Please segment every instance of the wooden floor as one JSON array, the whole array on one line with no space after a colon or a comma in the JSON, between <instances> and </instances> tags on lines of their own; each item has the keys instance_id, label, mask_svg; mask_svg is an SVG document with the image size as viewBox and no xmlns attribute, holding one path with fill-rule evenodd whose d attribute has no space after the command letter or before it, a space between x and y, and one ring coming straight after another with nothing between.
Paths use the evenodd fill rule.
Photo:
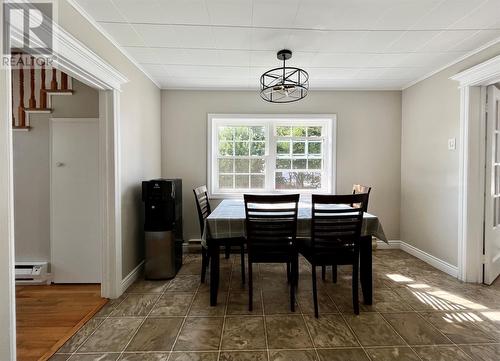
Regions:
<instances>
[{"instance_id":1,"label":"wooden floor","mask_svg":"<svg viewBox=\"0 0 500 361\"><path fill-rule=\"evenodd\" d=\"M46 360L54 352L90 318L108 301L100 297L100 285L93 284L85 285L72 285L16 286L17 347L17 361Z\"/></svg>"}]
</instances>

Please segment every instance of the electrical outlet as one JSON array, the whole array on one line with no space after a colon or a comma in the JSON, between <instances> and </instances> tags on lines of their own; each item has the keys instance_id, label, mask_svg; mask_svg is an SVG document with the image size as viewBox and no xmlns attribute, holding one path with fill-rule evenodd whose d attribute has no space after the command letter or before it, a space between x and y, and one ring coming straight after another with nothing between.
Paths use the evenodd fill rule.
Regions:
<instances>
[{"instance_id":1,"label":"electrical outlet","mask_svg":"<svg viewBox=\"0 0 500 361\"><path fill-rule=\"evenodd\" d=\"M448 139L448 150L455 150L456 148L456 138L452 138Z\"/></svg>"}]
</instances>

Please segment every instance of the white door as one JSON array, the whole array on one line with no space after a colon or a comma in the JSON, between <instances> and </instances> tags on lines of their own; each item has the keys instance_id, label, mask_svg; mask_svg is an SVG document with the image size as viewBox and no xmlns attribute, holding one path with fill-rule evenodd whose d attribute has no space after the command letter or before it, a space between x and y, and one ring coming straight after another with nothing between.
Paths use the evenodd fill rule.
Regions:
<instances>
[{"instance_id":1,"label":"white door","mask_svg":"<svg viewBox=\"0 0 500 361\"><path fill-rule=\"evenodd\" d=\"M52 119L51 126L51 265L55 283L100 283L101 273L100 244L99 238L98 159L98 119Z\"/></svg>"},{"instance_id":2,"label":"white door","mask_svg":"<svg viewBox=\"0 0 500 361\"><path fill-rule=\"evenodd\" d=\"M487 92L486 140L486 168L485 187L484 252L484 267L483 282L490 285L497 278L500 273L500 90L493 86L489 86Z\"/></svg>"}]
</instances>

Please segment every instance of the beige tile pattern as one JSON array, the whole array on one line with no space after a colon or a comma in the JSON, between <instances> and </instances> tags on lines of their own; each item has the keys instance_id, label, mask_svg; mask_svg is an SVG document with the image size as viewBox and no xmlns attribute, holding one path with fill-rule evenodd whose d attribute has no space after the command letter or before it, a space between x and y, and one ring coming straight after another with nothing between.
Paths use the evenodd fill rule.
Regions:
<instances>
[{"instance_id":1,"label":"beige tile pattern","mask_svg":"<svg viewBox=\"0 0 500 361\"><path fill-rule=\"evenodd\" d=\"M300 260L300 282L295 314L290 311L288 287L284 265L263 264L254 267L255 282L253 311L249 313L247 286L241 284L238 254L226 261L221 255L221 287L219 293L219 304L215 307L209 307L209 282L200 285L201 256L192 254L186 255L182 272L171 281L139 281L133 284L122 297L109 303L59 350L51 361L113 361L319 361L398 361L455 360L500 361L500 284L490 287L462 283L403 252L394 250L377 250L374 254L374 305L360 304L360 316L353 315L350 266L338 266L338 283L332 284L330 269L326 281L318 280L320 319L313 317L310 268L304 260Z\"/></svg>"}]
</instances>

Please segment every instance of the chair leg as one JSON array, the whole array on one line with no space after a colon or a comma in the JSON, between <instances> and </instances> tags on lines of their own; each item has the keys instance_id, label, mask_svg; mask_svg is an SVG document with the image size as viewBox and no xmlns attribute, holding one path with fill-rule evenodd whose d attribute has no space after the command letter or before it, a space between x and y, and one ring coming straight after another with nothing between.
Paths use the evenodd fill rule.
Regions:
<instances>
[{"instance_id":1,"label":"chair leg","mask_svg":"<svg viewBox=\"0 0 500 361\"><path fill-rule=\"evenodd\" d=\"M202 260L201 279L201 283L205 283L206 275L206 270L208 266L208 263L209 259L207 250L203 247L202 248L201 252L202 256Z\"/></svg>"},{"instance_id":2,"label":"chair leg","mask_svg":"<svg viewBox=\"0 0 500 361\"><path fill-rule=\"evenodd\" d=\"M290 285L291 281L291 263L289 262L286 263L287 279L287 281Z\"/></svg>"},{"instance_id":3,"label":"chair leg","mask_svg":"<svg viewBox=\"0 0 500 361\"><path fill-rule=\"evenodd\" d=\"M356 262L355 261L353 265L352 282L353 304L354 312L357 315L359 315L359 294L358 290L359 278L359 261Z\"/></svg>"},{"instance_id":4,"label":"chair leg","mask_svg":"<svg viewBox=\"0 0 500 361\"><path fill-rule=\"evenodd\" d=\"M299 265L298 256L297 259L293 262L292 267L292 271L293 279L295 283L295 290L299 289L298 288L299 274Z\"/></svg>"},{"instance_id":5,"label":"chair leg","mask_svg":"<svg viewBox=\"0 0 500 361\"><path fill-rule=\"evenodd\" d=\"M242 244L240 249L241 257L240 264L241 262L241 270L242 284L245 284L245 251L244 244Z\"/></svg>"},{"instance_id":6,"label":"chair leg","mask_svg":"<svg viewBox=\"0 0 500 361\"><path fill-rule=\"evenodd\" d=\"M249 289L249 303L248 308L250 312L253 311L253 280L252 263L250 260L250 258L248 258L248 279L249 285L248 283Z\"/></svg>"},{"instance_id":7,"label":"chair leg","mask_svg":"<svg viewBox=\"0 0 500 361\"><path fill-rule=\"evenodd\" d=\"M291 312L295 312L295 282L293 274L293 272L290 272L291 279L289 280L290 288L290 306ZM287 263L287 266L291 265L289 264L291 263Z\"/></svg>"},{"instance_id":8,"label":"chair leg","mask_svg":"<svg viewBox=\"0 0 500 361\"><path fill-rule=\"evenodd\" d=\"M225 242L225 259L229 259L230 257L231 246L229 242Z\"/></svg>"},{"instance_id":9,"label":"chair leg","mask_svg":"<svg viewBox=\"0 0 500 361\"><path fill-rule=\"evenodd\" d=\"M337 265L332 265L332 279L333 283L337 283Z\"/></svg>"},{"instance_id":10,"label":"chair leg","mask_svg":"<svg viewBox=\"0 0 500 361\"><path fill-rule=\"evenodd\" d=\"M316 271L316 265L312 264L312 271L311 269L312 277L312 287L314 308L315 316L317 319L319 316L318 308L317 291Z\"/></svg>"},{"instance_id":11,"label":"chair leg","mask_svg":"<svg viewBox=\"0 0 500 361\"><path fill-rule=\"evenodd\" d=\"M324 264L322 267L322 280L325 281L326 279L326 267Z\"/></svg>"}]
</instances>

